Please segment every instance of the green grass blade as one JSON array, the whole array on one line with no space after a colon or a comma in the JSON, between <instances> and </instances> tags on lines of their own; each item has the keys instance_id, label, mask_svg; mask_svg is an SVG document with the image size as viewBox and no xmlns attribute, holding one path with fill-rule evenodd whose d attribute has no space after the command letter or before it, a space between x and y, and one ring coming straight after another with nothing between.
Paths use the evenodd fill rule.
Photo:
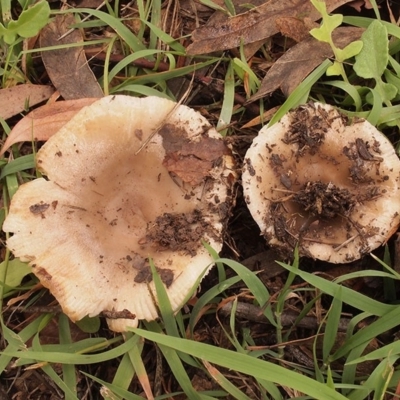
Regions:
<instances>
[{"instance_id":1,"label":"green grass blade","mask_svg":"<svg viewBox=\"0 0 400 400\"><path fill-rule=\"evenodd\" d=\"M347 358L343 369L342 376L342 383L346 385L351 385L356 381L357 371L357 364L352 364L351 361L356 359L360 357L365 350L369 343L367 342L363 344L356 347L351 350ZM351 388L345 388L342 392L345 396L350 392ZM357 387L353 389L360 389Z\"/></svg>"},{"instance_id":2,"label":"green grass blade","mask_svg":"<svg viewBox=\"0 0 400 400\"><path fill-rule=\"evenodd\" d=\"M371 315L382 316L392 310L400 309L396 306L384 304L379 302L348 288L343 286L342 289L342 298L343 302L363 311L370 313ZM290 271L296 272L298 276L323 292L334 297L336 295L338 288L338 284L304 271L294 269L294 268L284 263L278 262L279 265Z\"/></svg>"},{"instance_id":3,"label":"green grass blade","mask_svg":"<svg viewBox=\"0 0 400 400\"><path fill-rule=\"evenodd\" d=\"M174 313L165 287L159 275L156 270L155 266L152 260L149 260L152 273L153 280L156 291L156 296L157 298L156 303L161 315L164 325L166 331L168 335L172 336L179 337L179 331L174 317Z\"/></svg>"},{"instance_id":4,"label":"green grass blade","mask_svg":"<svg viewBox=\"0 0 400 400\"><path fill-rule=\"evenodd\" d=\"M4 352L0 353L4 355L24 359L30 359L55 363L76 364L92 364L102 362L119 357L131 349L132 346L136 345L135 341L132 338L117 347L99 354L68 354L61 352L39 352L30 350L22 351L16 351L13 349L6 348Z\"/></svg>"},{"instance_id":5,"label":"green grass blade","mask_svg":"<svg viewBox=\"0 0 400 400\"><path fill-rule=\"evenodd\" d=\"M362 400L366 398L369 394L374 392L381 393L389 382L391 375L393 371L393 364L399 357L389 356L383 360L374 370L369 376L367 380L363 382L362 386L360 386L360 390L354 390L347 396L348 400ZM376 398L374 395L374 399Z\"/></svg>"},{"instance_id":6,"label":"green grass blade","mask_svg":"<svg viewBox=\"0 0 400 400\"><path fill-rule=\"evenodd\" d=\"M371 340L377 337L381 334L388 331L398 325L398 321L400 320L400 307L396 306L396 307L366 327L354 334L350 339L346 340L345 344L332 355L332 360L338 359L344 356L349 353L351 349L355 347Z\"/></svg>"},{"instance_id":7,"label":"green grass blade","mask_svg":"<svg viewBox=\"0 0 400 400\"><path fill-rule=\"evenodd\" d=\"M145 24L150 28L151 32L157 40L159 40L166 44L172 49L177 52L184 54L186 53L186 48L182 45L175 39L167 33L165 32L157 26L154 22L142 21L144 20L140 21ZM151 42L150 43L149 47L155 49L157 49L156 48L155 44L154 47Z\"/></svg>"},{"instance_id":8,"label":"green grass blade","mask_svg":"<svg viewBox=\"0 0 400 400\"><path fill-rule=\"evenodd\" d=\"M163 83L167 80L190 74L197 70L215 63L219 60L217 59L212 59L207 61L194 64L172 70L161 72L153 72L148 74L130 78L129 80L133 83L137 84L156 83Z\"/></svg>"},{"instance_id":9,"label":"green grass blade","mask_svg":"<svg viewBox=\"0 0 400 400\"><path fill-rule=\"evenodd\" d=\"M207 361L203 360L203 363L207 369L209 373L212 378L217 383L228 393L235 399L242 400L252 400L229 381L218 369L213 366Z\"/></svg>"},{"instance_id":10,"label":"green grass blade","mask_svg":"<svg viewBox=\"0 0 400 400\"><path fill-rule=\"evenodd\" d=\"M118 387L117 385L111 384L102 380L97 377L82 371L79 372L96 382L103 386L113 393L114 393L122 399L129 400L143 400L143 397L132 393L125 389Z\"/></svg>"},{"instance_id":11,"label":"green grass blade","mask_svg":"<svg viewBox=\"0 0 400 400\"><path fill-rule=\"evenodd\" d=\"M140 41L138 37L134 35L132 31L126 26L117 18L105 12L94 9L84 8L77 9L71 9L64 11L59 11L54 14L62 14L74 12L85 13L93 16L97 18L105 23L115 31L120 37L129 47L133 52L135 52L146 49L145 48L144 44Z\"/></svg>"},{"instance_id":12,"label":"green grass blade","mask_svg":"<svg viewBox=\"0 0 400 400\"><path fill-rule=\"evenodd\" d=\"M284 103L274 115L269 122L267 126L271 126L280 120L287 112L301 104L307 101L308 96L310 91L312 87L326 71L332 64L331 60L326 60L318 66L314 71L303 80L291 94Z\"/></svg>"},{"instance_id":13,"label":"green grass blade","mask_svg":"<svg viewBox=\"0 0 400 400\"><path fill-rule=\"evenodd\" d=\"M222 106L217 126L217 129L222 136L226 136L228 130L227 126L230 124L232 116L234 103L235 87L233 64L232 62L229 62L224 82L224 93Z\"/></svg>"},{"instance_id":14,"label":"green grass blade","mask_svg":"<svg viewBox=\"0 0 400 400\"><path fill-rule=\"evenodd\" d=\"M189 321L189 327L191 336L193 334L194 328L201 315L200 312L205 307L211 303L216 303L220 301L219 295L231 286L239 282L242 279L238 276L234 276L236 277L229 278L217 285L213 287L203 294L197 301L192 310Z\"/></svg>"},{"instance_id":15,"label":"green grass blade","mask_svg":"<svg viewBox=\"0 0 400 400\"><path fill-rule=\"evenodd\" d=\"M76 396L75 389L74 391L69 387L67 385L64 380L60 378L60 377L50 365L45 365L41 367L42 371L46 373L53 382L64 392L65 396L65 400L78 400L78 397Z\"/></svg>"},{"instance_id":16,"label":"green grass blade","mask_svg":"<svg viewBox=\"0 0 400 400\"><path fill-rule=\"evenodd\" d=\"M150 96L154 96L163 98L175 101L175 99L165 93L153 88L147 86L131 84L132 85L120 86L119 88L115 89L111 89L111 94L115 94L121 92L129 92L134 93L137 95Z\"/></svg>"},{"instance_id":17,"label":"green grass blade","mask_svg":"<svg viewBox=\"0 0 400 400\"><path fill-rule=\"evenodd\" d=\"M339 287L337 292L333 299L332 304L330 308L328 316L323 340L323 359L324 363L328 363L328 358L333 347L336 341L338 329L339 324L341 315L342 308L342 304L341 297L342 287Z\"/></svg>"},{"instance_id":18,"label":"green grass blade","mask_svg":"<svg viewBox=\"0 0 400 400\"><path fill-rule=\"evenodd\" d=\"M178 382L181 388L185 393L189 399L198 400L202 400L202 396L194 389L189 378L180 358L177 353L184 353L187 357L191 355L186 352L181 352L181 350L176 348L174 349L161 343L157 342L160 349L164 357L171 369L171 372ZM168 336L161 333L161 330L156 323L146 323L146 328L153 332L148 332L155 335L160 335L169 339L176 339L180 340L182 339L171 336Z\"/></svg>"},{"instance_id":19,"label":"green grass blade","mask_svg":"<svg viewBox=\"0 0 400 400\"><path fill-rule=\"evenodd\" d=\"M119 364L116 372L113 379L112 384L116 387L118 387L122 389L127 390L131 382L135 375L135 370L133 364L131 360L132 356L131 352L129 352L124 354ZM138 348L138 351L141 351L141 348ZM135 345L132 349L136 349Z\"/></svg>"},{"instance_id":20,"label":"green grass blade","mask_svg":"<svg viewBox=\"0 0 400 400\"><path fill-rule=\"evenodd\" d=\"M41 368L60 389L64 392L66 400L78 400L73 388L77 389L74 385L72 389L71 387L67 386L66 382L61 378L49 364L43 362L43 365L40 365ZM39 336L40 326L38 330L32 341L32 348L37 352L42 352L42 347L40 343Z\"/></svg>"},{"instance_id":21,"label":"green grass blade","mask_svg":"<svg viewBox=\"0 0 400 400\"><path fill-rule=\"evenodd\" d=\"M343 23L355 26L367 28L375 19L373 19L365 17L349 16L345 16L343 19ZM393 36L399 39L400 39L400 27L399 27L392 23L385 21L381 20L383 21L380 21L386 28L389 36Z\"/></svg>"},{"instance_id":22,"label":"green grass blade","mask_svg":"<svg viewBox=\"0 0 400 400\"><path fill-rule=\"evenodd\" d=\"M396 339L396 341L371 352L366 355L362 356L346 362L346 365L352 365L367 361L382 359L386 357L390 354L391 355L400 355L400 341Z\"/></svg>"},{"instance_id":23,"label":"green grass blade","mask_svg":"<svg viewBox=\"0 0 400 400\"><path fill-rule=\"evenodd\" d=\"M360 95L357 89L357 87L352 85L347 82L335 80L336 81L326 81L322 84L338 88L342 90L348 94L351 98L353 100L356 111L356 112L361 111L362 107L362 100Z\"/></svg>"},{"instance_id":24,"label":"green grass blade","mask_svg":"<svg viewBox=\"0 0 400 400\"><path fill-rule=\"evenodd\" d=\"M108 82L110 83L121 70L129 66L137 60L142 58L146 58L153 55L162 55L166 53L161 50L143 50L129 55L115 65L108 74ZM170 64L170 70L175 69L175 65L173 57L174 53L168 53L165 55L169 58Z\"/></svg>"},{"instance_id":25,"label":"green grass blade","mask_svg":"<svg viewBox=\"0 0 400 400\"><path fill-rule=\"evenodd\" d=\"M3 353L0 353L0 372L1 374L11 361L12 357L4 354L5 352L10 351L16 351L20 350L25 351L26 347L25 343L36 334L44 319L48 319L47 315L41 315L27 326L21 330L18 334L9 329L3 322L1 318L1 321L0 319L2 336L8 343Z\"/></svg>"},{"instance_id":26,"label":"green grass blade","mask_svg":"<svg viewBox=\"0 0 400 400\"><path fill-rule=\"evenodd\" d=\"M75 371L75 365L62 364L63 377L63 381L67 388L69 388L73 393L75 397L71 397L71 394L65 393L65 400L71 400L72 398L76 398L77 392L77 383ZM69 345L72 343L71 333L70 328L70 323L68 317L63 313L61 313L58 320L59 324L59 334L60 344Z\"/></svg>"},{"instance_id":27,"label":"green grass blade","mask_svg":"<svg viewBox=\"0 0 400 400\"><path fill-rule=\"evenodd\" d=\"M142 386L143 390L145 393L147 398L152 398L153 396L149 379L148 375L145 368L141 354L143 347L143 339L142 340L138 340L138 345L140 341L140 345L136 346L133 346L131 350L128 353L131 364L134 368L134 370L127 374L127 371L125 371L125 379L128 384L128 378L132 379L135 371L138 379ZM127 333L126 336L129 337L132 333ZM127 388L129 387L129 383L126 387ZM113 382L115 385L115 378Z\"/></svg>"},{"instance_id":28,"label":"green grass blade","mask_svg":"<svg viewBox=\"0 0 400 400\"><path fill-rule=\"evenodd\" d=\"M184 339L176 338L139 329L132 329L135 333L169 348L178 350L220 366L234 370L254 377L257 379L265 379L286 386L293 388L314 398L328 400L346 400L341 394L314 380L305 376L289 370L286 368L264 361L260 360L248 355L238 353L206 344Z\"/></svg>"},{"instance_id":29,"label":"green grass blade","mask_svg":"<svg viewBox=\"0 0 400 400\"><path fill-rule=\"evenodd\" d=\"M157 48L157 46L159 38L157 34L157 30L162 30L159 28L161 25L161 0L153 0L149 3L151 4L150 17L151 22L153 27L157 29L151 29L150 32L149 47L155 49ZM140 22L144 23L147 23L147 20L143 20Z\"/></svg>"},{"instance_id":30,"label":"green grass blade","mask_svg":"<svg viewBox=\"0 0 400 400\"><path fill-rule=\"evenodd\" d=\"M241 278L261 306L266 305L270 297L269 293L267 289L261 280L251 271L238 262L228 259L224 258L216 259L216 262L221 262L223 263L235 271ZM276 327L276 322L270 307L267 307L264 312L264 314L268 319L272 325Z\"/></svg>"},{"instance_id":31,"label":"green grass blade","mask_svg":"<svg viewBox=\"0 0 400 400\"><path fill-rule=\"evenodd\" d=\"M17 173L27 169L31 169L35 167L35 159L33 154L23 156L19 157L14 160L10 161L8 164L3 167L1 172L0 179L2 179L7 176L11 174Z\"/></svg>"}]
</instances>

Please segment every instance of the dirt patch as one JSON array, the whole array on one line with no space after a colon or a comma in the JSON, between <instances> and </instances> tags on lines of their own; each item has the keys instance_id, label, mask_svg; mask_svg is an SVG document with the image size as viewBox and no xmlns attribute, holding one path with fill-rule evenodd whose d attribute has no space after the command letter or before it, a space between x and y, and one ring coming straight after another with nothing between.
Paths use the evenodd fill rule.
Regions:
<instances>
[{"instance_id":1,"label":"dirt patch","mask_svg":"<svg viewBox=\"0 0 400 400\"><path fill-rule=\"evenodd\" d=\"M202 215L201 211L195 209L193 212L172 214L173 213L166 213L159 217L150 225L146 237L147 241L152 243L154 246L159 247L160 251L166 250L175 251L182 251L193 256L196 255L197 251L206 232L209 228Z\"/></svg>"},{"instance_id":2,"label":"dirt patch","mask_svg":"<svg viewBox=\"0 0 400 400\"><path fill-rule=\"evenodd\" d=\"M45 203L41 201L41 202L30 206L29 209L31 213L36 214L41 214L47 210L50 206L50 204Z\"/></svg>"},{"instance_id":3,"label":"dirt patch","mask_svg":"<svg viewBox=\"0 0 400 400\"><path fill-rule=\"evenodd\" d=\"M383 160L379 153L381 153L379 143L375 142L371 144L358 137L354 142L350 142L348 146L343 146L343 153L352 163L352 164L349 170L350 179L356 184L361 184L370 183L374 181L368 174L368 173L371 168L371 162L373 169L375 166L377 176L379 176L379 165Z\"/></svg>"},{"instance_id":4,"label":"dirt patch","mask_svg":"<svg viewBox=\"0 0 400 400\"><path fill-rule=\"evenodd\" d=\"M164 268L160 268L156 267L156 270L161 280L165 285L168 289L173 282L174 278L174 272L170 269ZM134 280L135 283L145 283L143 282L150 283L153 279L153 277L152 272L150 266L147 266L139 271Z\"/></svg>"},{"instance_id":5,"label":"dirt patch","mask_svg":"<svg viewBox=\"0 0 400 400\"><path fill-rule=\"evenodd\" d=\"M299 107L293 111L292 121L295 121L290 126L283 140L285 144L292 144L297 143L298 145L297 155L301 156L308 151L311 154L315 154L324 141L326 133L330 127L330 125L326 111L317 107L318 115L312 115L309 110L308 106L305 107Z\"/></svg>"},{"instance_id":6,"label":"dirt patch","mask_svg":"<svg viewBox=\"0 0 400 400\"><path fill-rule=\"evenodd\" d=\"M309 212L313 216L320 218L333 218L339 215L345 216L349 214L355 205L356 201L351 193L346 189L339 188L331 183L326 184L321 182L308 182L303 189L299 190L293 197L293 201L301 205L305 211Z\"/></svg>"}]
</instances>

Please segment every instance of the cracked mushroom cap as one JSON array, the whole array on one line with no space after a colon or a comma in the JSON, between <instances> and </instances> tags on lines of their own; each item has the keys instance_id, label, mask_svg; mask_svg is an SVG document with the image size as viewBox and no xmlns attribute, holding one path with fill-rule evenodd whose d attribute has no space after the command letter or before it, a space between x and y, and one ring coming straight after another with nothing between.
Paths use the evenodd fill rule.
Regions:
<instances>
[{"instance_id":1,"label":"cracked mushroom cap","mask_svg":"<svg viewBox=\"0 0 400 400\"><path fill-rule=\"evenodd\" d=\"M368 122L361 119L350 120L331 106L317 103L309 103L285 115L279 123L261 130L246 153L243 171L243 186L245 198L251 213L269 244L280 248L285 252L292 252L297 243L301 255L336 263L346 263L360 258L386 242L399 226L400 198L399 184L400 176L400 162L389 140Z\"/></svg>"},{"instance_id":2,"label":"cracked mushroom cap","mask_svg":"<svg viewBox=\"0 0 400 400\"><path fill-rule=\"evenodd\" d=\"M149 262L152 259L165 285L174 311L179 308L196 282L212 266L212 259L202 244L202 239L219 252L222 246L224 225L231 203L231 189L235 179L231 154L221 137L200 114L185 106L177 106L174 102L156 97L136 98L125 96L108 96L83 109L46 143L37 154L37 167L48 179L40 178L22 185L13 198L8 216L3 227L4 231L13 233L7 244L16 256L32 265L34 273L58 300L64 312L74 321L102 313L107 316L110 329L123 332L127 326L136 327L139 319L154 320L158 315Z\"/></svg>"}]
</instances>

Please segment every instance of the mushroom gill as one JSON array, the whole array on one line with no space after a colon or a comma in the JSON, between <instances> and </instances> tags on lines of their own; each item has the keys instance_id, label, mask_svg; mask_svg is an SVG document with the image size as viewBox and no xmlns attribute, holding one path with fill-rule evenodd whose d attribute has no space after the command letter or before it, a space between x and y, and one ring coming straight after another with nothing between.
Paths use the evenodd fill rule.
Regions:
<instances>
[{"instance_id":1,"label":"mushroom gill","mask_svg":"<svg viewBox=\"0 0 400 400\"><path fill-rule=\"evenodd\" d=\"M318 103L308 103L286 114L279 123L261 130L246 153L243 171L243 189L248 208L269 244L280 248L285 252L292 252L297 243L301 255L337 263L350 262L359 258L386 242L399 226L400 196L399 186L400 174L400 162L389 140L368 122L361 119L350 120L331 106Z\"/></svg>"},{"instance_id":2,"label":"mushroom gill","mask_svg":"<svg viewBox=\"0 0 400 400\"><path fill-rule=\"evenodd\" d=\"M73 321L102 313L107 316L110 329L123 332L127 326L135 327L140 319L152 320L158 317L154 286L149 262L151 258L167 290L173 309L177 311L195 284L212 266L212 259L202 244L203 239L217 251L221 250L226 219L232 200L232 186L236 178L230 151L220 136L200 114L185 106L177 106L174 102L156 97L136 98L125 96L108 96L83 109L46 143L37 154L37 167L47 179L39 178L21 186L13 198L3 229L14 234L6 243L15 255L32 264L34 273L58 300L63 310Z\"/></svg>"}]
</instances>

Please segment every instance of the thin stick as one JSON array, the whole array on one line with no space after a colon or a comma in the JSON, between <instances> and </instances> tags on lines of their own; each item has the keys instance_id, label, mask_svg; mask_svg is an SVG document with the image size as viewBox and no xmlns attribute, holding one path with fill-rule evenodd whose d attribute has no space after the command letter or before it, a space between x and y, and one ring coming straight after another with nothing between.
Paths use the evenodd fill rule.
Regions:
<instances>
[{"instance_id":1,"label":"thin stick","mask_svg":"<svg viewBox=\"0 0 400 400\"><path fill-rule=\"evenodd\" d=\"M168 120L182 103L186 100L192 88L193 83L195 74L193 72L192 78L189 85L187 89L179 101L180 102L177 102L173 108L166 116L163 120L149 136L134 154L137 155L147 146L152 139L160 130L166 123Z\"/></svg>"},{"instance_id":2,"label":"thin stick","mask_svg":"<svg viewBox=\"0 0 400 400\"><path fill-rule=\"evenodd\" d=\"M57 39L58 42L73 32L76 28L71 28ZM89 14L79 22L84 22L90 18L92 16ZM95 9L98 10L105 5L105 1L104 1Z\"/></svg>"},{"instance_id":3,"label":"thin stick","mask_svg":"<svg viewBox=\"0 0 400 400\"><path fill-rule=\"evenodd\" d=\"M334 248L335 253L336 252L343 248L345 246L349 243L353 241L359 236L361 235L358 232L357 234L351 237L347 240L338 246Z\"/></svg>"}]
</instances>

